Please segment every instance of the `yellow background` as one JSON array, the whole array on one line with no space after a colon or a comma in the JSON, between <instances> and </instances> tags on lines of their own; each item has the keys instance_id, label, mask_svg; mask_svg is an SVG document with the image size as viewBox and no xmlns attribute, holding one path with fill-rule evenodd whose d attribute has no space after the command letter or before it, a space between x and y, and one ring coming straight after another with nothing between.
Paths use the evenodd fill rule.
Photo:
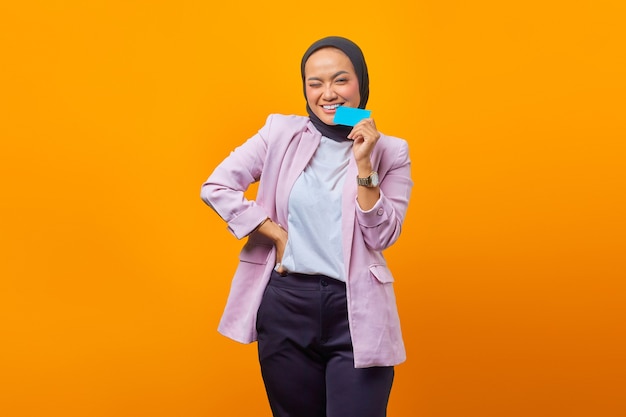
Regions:
<instances>
[{"instance_id":1,"label":"yellow background","mask_svg":"<svg viewBox=\"0 0 626 417\"><path fill-rule=\"evenodd\" d=\"M381 131L409 140L415 186L402 238L386 255L397 280L396 288L409 358L398 369L389 409L390 417L609 417L626 415L626 145L626 7L624 1L435 1L344 2L144 0L23 1L0 3L0 415L8 417L123 417L270 416L256 360L256 345L238 345L215 332L242 242L232 238L219 218L199 200L200 184L229 151L258 130L269 113L305 114L298 62L307 45L326 35L344 35L362 45L372 77L370 107Z\"/></svg>"}]
</instances>

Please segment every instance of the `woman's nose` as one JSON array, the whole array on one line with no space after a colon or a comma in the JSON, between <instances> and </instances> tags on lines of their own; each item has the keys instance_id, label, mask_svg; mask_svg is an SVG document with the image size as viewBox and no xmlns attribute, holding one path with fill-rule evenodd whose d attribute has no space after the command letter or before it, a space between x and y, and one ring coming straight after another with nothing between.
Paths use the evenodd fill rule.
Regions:
<instances>
[{"instance_id":1,"label":"woman's nose","mask_svg":"<svg viewBox=\"0 0 626 417\"><path fill-rule=\"evenodd\" d=\"M335 98L336 96L336 94L332 88L332 86L329 86L325 88L323 94L323 98L326 100L331 100Z\"/></svg>"}]
</instances>

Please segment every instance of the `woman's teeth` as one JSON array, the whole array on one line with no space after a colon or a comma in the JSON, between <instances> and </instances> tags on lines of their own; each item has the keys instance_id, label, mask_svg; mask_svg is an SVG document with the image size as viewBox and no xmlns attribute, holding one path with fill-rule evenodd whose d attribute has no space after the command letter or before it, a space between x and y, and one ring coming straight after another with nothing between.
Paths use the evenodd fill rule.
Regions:
<instances>
[{"instance_id":1,"label":"woman's teeth","mask_svg":"<svg viewBox=\"0 0 626 417\"><path fill-rule=\"evenodd\" d=\"M331 105L323 105L322 107L325 109L329 110L333 110L340 106L339 104L335 104Z\"/></svg>"}]
</instances>

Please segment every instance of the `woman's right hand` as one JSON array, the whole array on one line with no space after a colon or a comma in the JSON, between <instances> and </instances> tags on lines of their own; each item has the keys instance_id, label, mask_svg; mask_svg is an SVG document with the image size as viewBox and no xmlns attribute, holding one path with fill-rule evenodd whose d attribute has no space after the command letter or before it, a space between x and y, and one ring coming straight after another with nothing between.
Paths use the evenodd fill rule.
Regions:
<instances>
[{"instance_id":1,"label":"woman's right hand","mask_svg":"<svg viewBox=\"0 0 626 417\"><path fill-rule=\"evenodd\" d=\"M281 264L288 237L287 231L280 225L268 218L267 221L263 222L257 230L260 233L273 241L276 249L276 271L281 274L287 273L287 270Z\"/></svg>"}]
</instances>

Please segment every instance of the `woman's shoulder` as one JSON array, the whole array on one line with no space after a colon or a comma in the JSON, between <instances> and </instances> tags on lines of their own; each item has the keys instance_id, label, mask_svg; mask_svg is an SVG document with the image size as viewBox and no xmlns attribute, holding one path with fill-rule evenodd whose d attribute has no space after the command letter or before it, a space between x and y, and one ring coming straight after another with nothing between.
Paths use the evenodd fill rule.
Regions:
<instances>
[{"instance_id":1,"label":"woman's shoulder","mask_svg":"<svg viewBox=\"0 0 626 417\"><path fill-rule=\"evenodd\" d=\"M259 130L259 134L269 145L291 143L296 138L301 138L305 132L310 131L310 118L303 116L279 114L270 114L267 118L265 125Z\"/></svg>"},{"instance_id":2,"label":"woman's shoulder","mask_svg":"<svg viewBox=\"0 0 626 417\"><path fill-rule=\"evenodd\" d=\"M393 136L387 135L381 132L381 136L378 141L377 146L381 145L380 146L381 148L396 149L401 149L408 148L408 143L405 139Z\"/></svg>"},{"instance_id":3,"label":"woman's shoulder","mask_svg":"<svg viewBox=\"0 0 626 417\"><path fill-rule=\"evenodd\" d=\"M410 161L408 142L401 138L380 133L382 134L373 150L373 159L379 161L384 165L390 164L391 166L402 165Z\"/></svg>"}]
</instances>

